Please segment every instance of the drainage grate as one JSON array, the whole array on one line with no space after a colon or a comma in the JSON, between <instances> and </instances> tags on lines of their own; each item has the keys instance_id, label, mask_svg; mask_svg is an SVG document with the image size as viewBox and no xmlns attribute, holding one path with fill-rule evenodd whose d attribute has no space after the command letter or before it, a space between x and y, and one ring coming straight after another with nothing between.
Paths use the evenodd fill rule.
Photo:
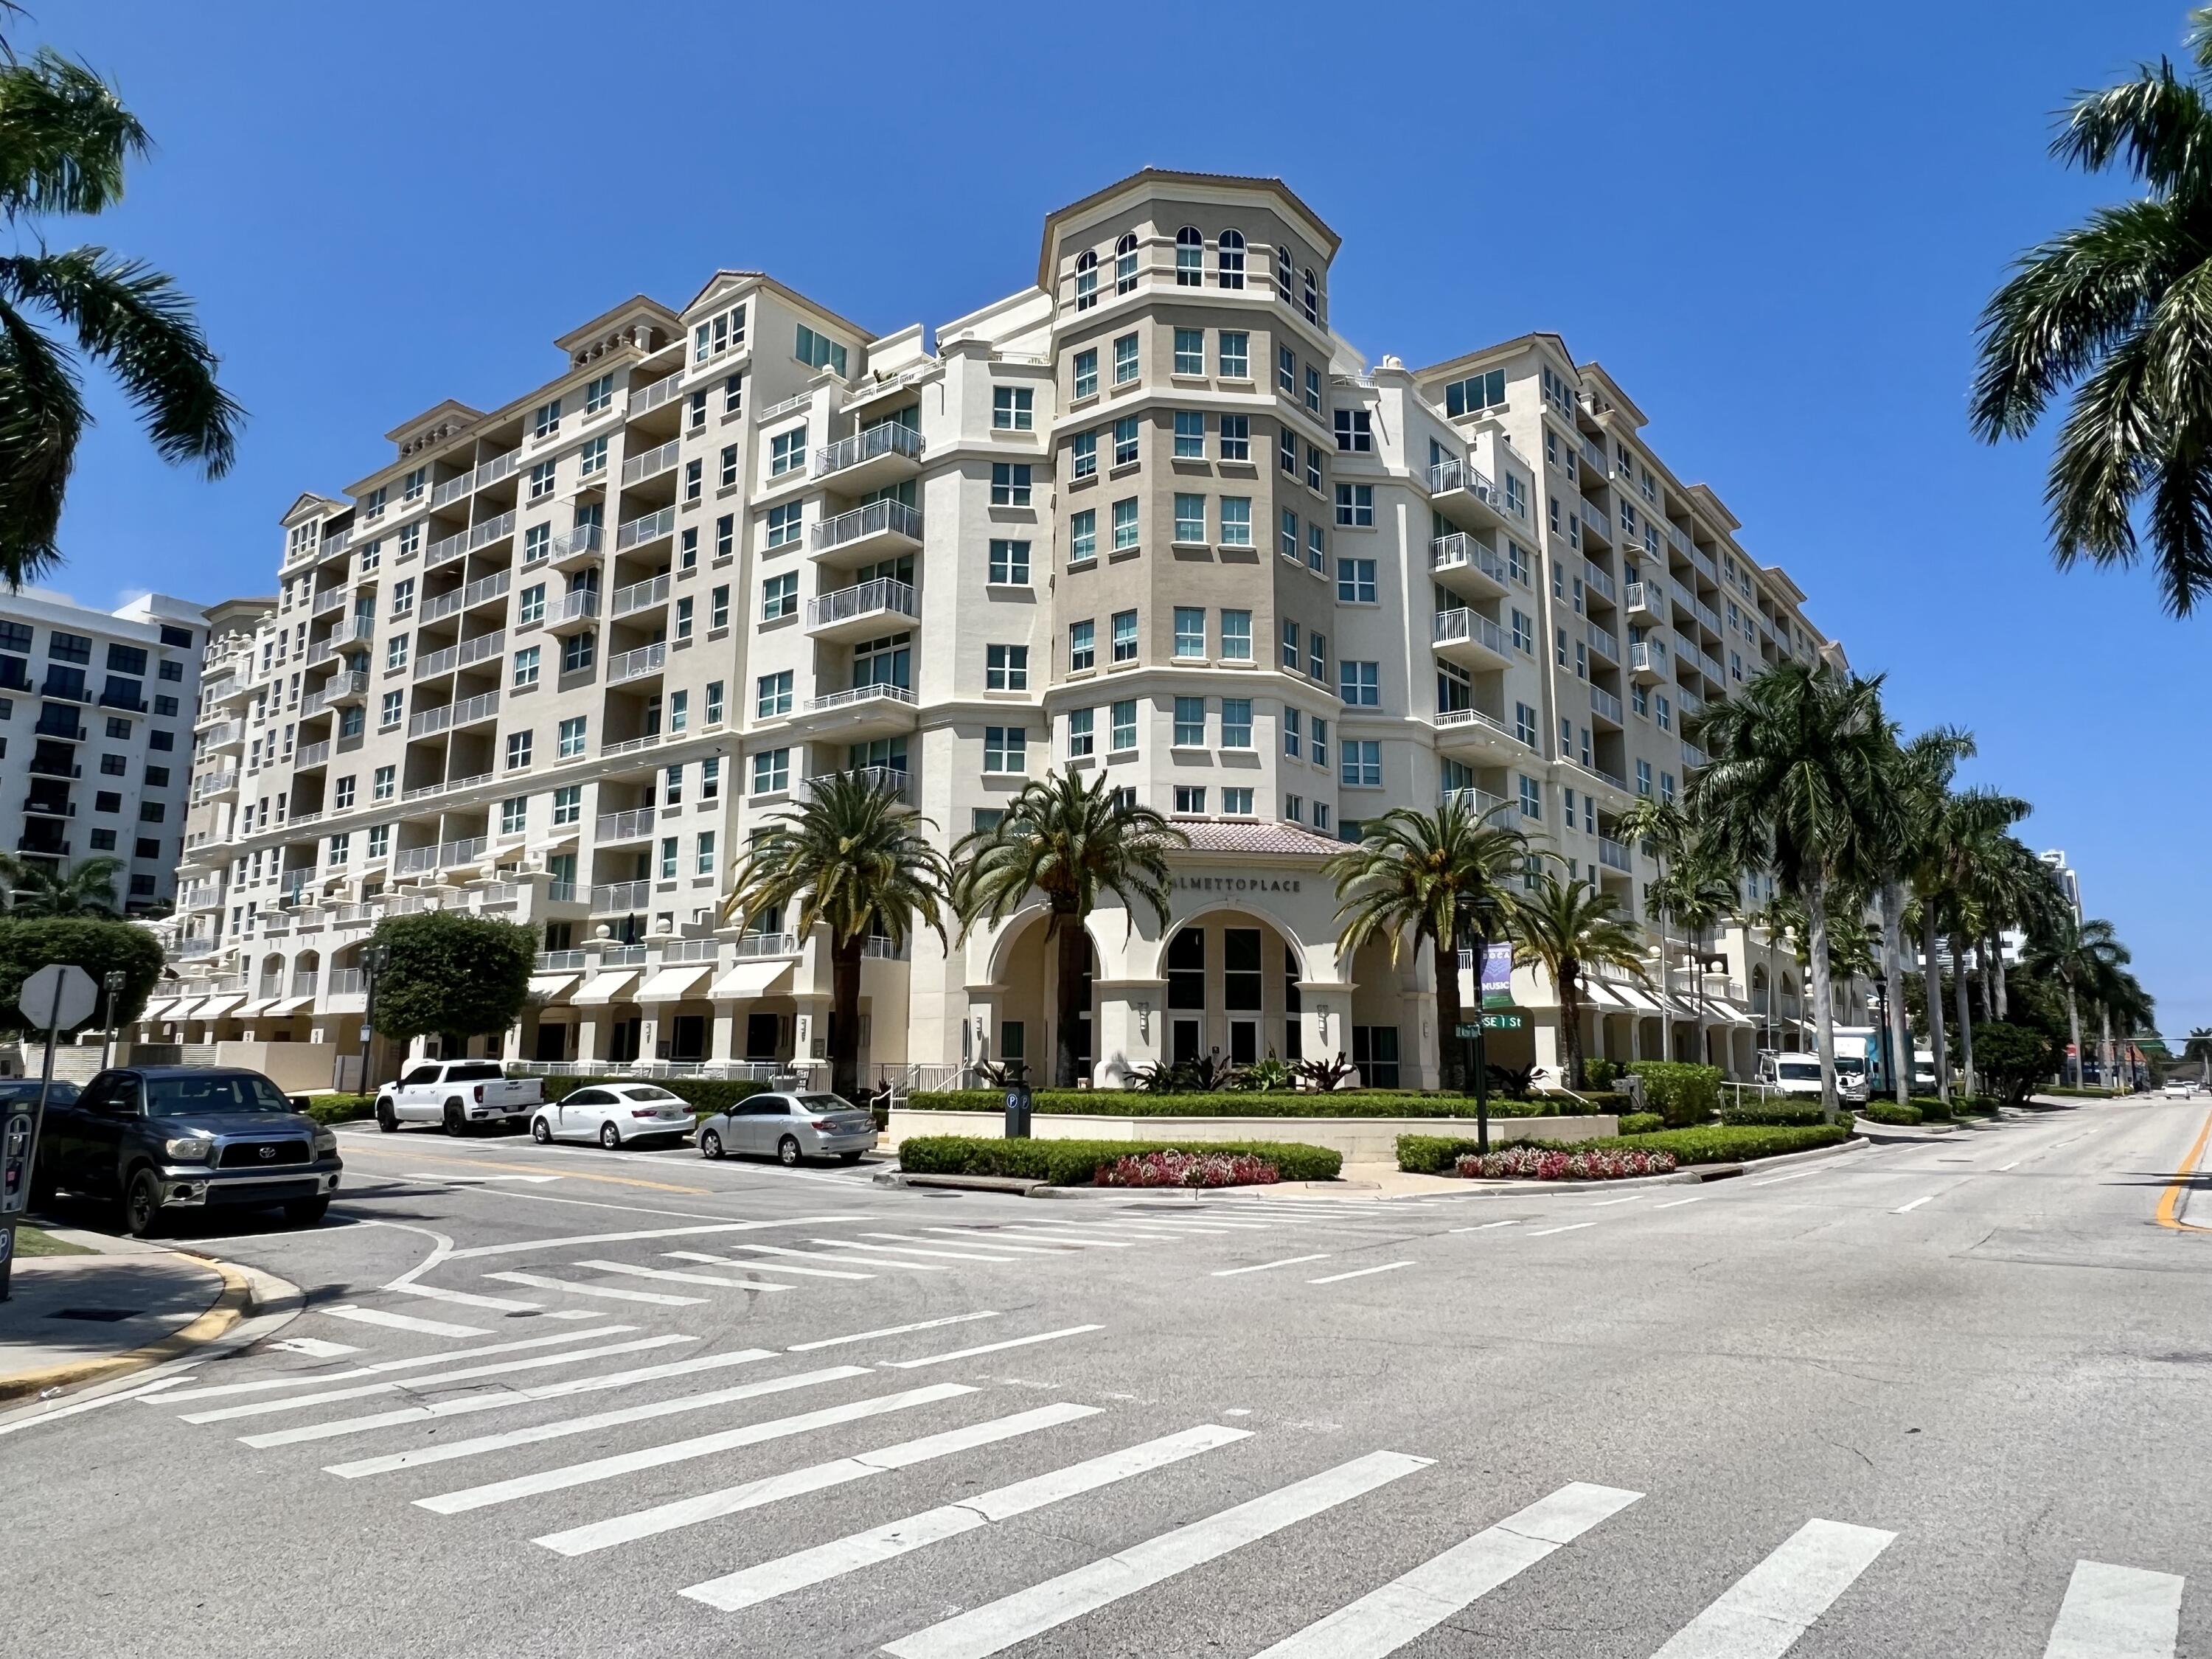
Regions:
<instances>
[{"instance_id":1,"label":"drainage grate","mask_svg":"<svg viewBox=\"0 0 2212 1659\"><path fill-rule=\"evenodd\" d=\"M143 1311L139 1310L98 1308L70 1308L54 1311L49 1317L99 1322L116 1322L132 1317Z\"/></svg>"}]
</instances>

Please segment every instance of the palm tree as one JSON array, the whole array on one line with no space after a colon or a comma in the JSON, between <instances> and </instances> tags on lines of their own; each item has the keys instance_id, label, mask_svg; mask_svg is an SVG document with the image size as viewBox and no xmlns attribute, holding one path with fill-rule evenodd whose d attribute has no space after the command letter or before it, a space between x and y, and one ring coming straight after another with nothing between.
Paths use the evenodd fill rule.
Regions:
<instances>
[{"instance_id":1,"label":"palm tree","mask_svg":"<svg viewBox=\"0 0 2212 1659\"><path fill-rule=\"evenodd\" d=\"M981 921L1000 923L1036 893L1042 895L1048 908L1048 939L1056 950L1055 1084L1065 1089L1078 1085L1079 1032L1090 957L1087 920L1105 892L1118 896L1133 927L1139 903L1150 908L1164 931L1169 922L1170 851L1189 846L1188 836L1152 809L1121 805L1104 775L1087 783L1072 769L1029 784L1009 803L997 824L966 835L954 848L953 902L966 929Z\"/></svg>"},{"instance_id":2,"label":"palm tree","mask_svg":"<svg viewBox=\"0 0 2212 1659\"><path fill-rule=\"evenodd\" d=\"M787 809L757 837L738 866L724 913L744 921L796 904L793 932L803 940L818 922L829 929L832 970L832 1018L829 1044L832 1091L849 1100L857 1097L861 964L869 939L879 934L903 945L917 917L945 939L940 911L950 878L944 858L920 832L930 823L905 805L896 787L855 771L817 782L804 806Z\"/></svg>"},{"instance_id":3,"label":"palm tree","mask_svg":"<svg viewBox=\"0 0 2212 1659\"><path fill-rule=\"evenodd\" d=\"M115 915L115 884L124 862L115 857L96 857L82 860L65 870L42 861L0 853L0 890L8 896L11 913L20 916L103 918Z\"/></svg>"},{"instance_id":4,"label":"palm tree","mask_svg":"<svg viewBox=\"0 0 2212 1659\"><path fill-rule=\"evenodd\" d=\"M2197 1060L2202 1069L2201 1083L2212 1087L2212 1027L2197 1027L2191 1030L2183 1054L2183 1059Z\"/></svg>"},{"instance_id":5,"label":"palm tree","mask_svg":"<svg viewBox=\"0 0 2212 1659\"><path fill-rule=\"evenodd\" d=\"M2082 1053L2079 999L2084 992L2092 993L2103 972L2123 965L2130 959L2128 951L2119 942L2109 921L2078 919L2069 908L2062 913L2050 935L2031 951L2030 970L2056 976L2065 988L2072 1054L2071 1082L2075 1088L2081 1086Z\"/></svg>"},{"instance_id":6,"label":"palm tree","mask_svg":"<svg viewBox=\"0 0 2212 1659\"><path fill-rule=\"evenodd\" d=\"M1937 854L1941 813L1958 763L1976 752L1972 736L1960 728L1938 727L1894 747L1887 782L1896 801L1902 834L1881 849L1876 895L1881 932L1882 968L1888 1011L1895 1100L1901 1107L1910 1103L1911 1048L1904 986L1905 886L1917 870L1932 866ZM1939 1079L1945 1074L1940 1018L1936 1018L1932 1049ZM1931 1008L1939 1006L1938 991L1924 984Z\"/></svg>"},{"instance_id":7,"label":"palm tree","mask_svg":"<svg viewBox=\"0 0 2212 1659\"><path fill-rule=\"evenodd\" d=\"M125 164L147 154L149 136L104 82L82 65L42 47L29 61L0 63L0 213L28 251L0 256L0 576L13 589L60 563L57 534L77 445L88 422L74 357L80 353L115 374L164 460L199 463L209 477L221 477L230 466L242 412L216 381L216 362L186 300L167 275L94 246L48 252L30 222L51 214L97 215L123 197ZM52 337L26 312L40 312L74 333L74 349Z\"/></svg>"},{"instance_id":8,"label":"palm tree","mask_svg":"<svg viewBox=\"0 0 2212 1659\"><path fill-rule=\"evenodd\" d=\"M1516 927L1515 952L1517 962L1541 966L1552 979L1559 996L1561 1028L1567 1060L1566 1087L1574 1091L1584 1087L1581 1019L1583 977L1590 968L1617 968L1630 971L1639 982L1648 983L1639 933L1624 917L1617 899L1579 877L1565 883L1547 871L1536 896L1521 902Z\"/></svg>"},{"instance_id":9,"label":"palm tree","mask_svg":"<svg viewBox=\"0 0 2212 1659\"><path fill-rule=\"evenodd\" d=\"M1655 909L1671 914L1687 933L1692 963L1692 996L1697 1018L1698 1064L1709 1063L1704 969L1709 932L1737 913L1742 902L1735 877L1707 838L1693 836L1680 851L1671 868L1652 884L1646 902Z\"/></svg>"},{"instance_id":10,"label":"palm tree","mask_svg":"<svg viewBox=\"0 0 2212 1659\"><path fill-rule=\"evenodd\" d=\"M1899 817L1883 781L1893 744L1880 699L1880 683L1790 661L1769 669L1729 697L1709 706L1694 724L1711 759L1688 784L1688 808L1732 867L1765 867L1803 905L1808 920L1810 990L1815 1002L1824 1112L1832 1120L1836 1109L1833 1018L1830 999L1829 905L1832 893L1879 867L1877 849L1897 836Z\"/></svg>"},{"instance_id":11,"label":"palm tree","mask_svg":"<svg viewBox=\"0 0 2212 1659\"><path fill-rule=\"evenodd\" d=\"M1670 872L1675 862L1685 854L1693 837L1693 828L1681 807L1672 799L1643 794L1620 817L1616 833L1623 842L1641 843L1657 866L1657 878L1646 889L1646 913L1658 924L1662 992L1670 963ZM1665 1057L1673 1059L1673 1020L1663 995L1659 1000ZM1703 1051L1702 1017L1700 1013L1699 1053Z\"/></svg>"},{"instance_id":12,"label":"palm tree","mask_svg":"<svg viewBox=\"0 0 2212 1659\"><path fill-rule=\"evenodd\" d=\"M1437 999L1437 1075L1443 1089L1463 1091L1467 1085L1455 1030L1459 1022L1458 945L1463 937L1474 945L1478 970L1486 943L1511 937L1521 900L1510 884L1526 871L1532 854L1522 830L1499 820L1510 805L1479 814L1454 791L1431 813L1400 807L1364 823L1364 841L1328 860L1322 871L1339 890L1340 949L1346 961L1364 944L1379 936L1389 940L1394 963L1405 934L1430 946Z\"/></svg>"}]
</instances>

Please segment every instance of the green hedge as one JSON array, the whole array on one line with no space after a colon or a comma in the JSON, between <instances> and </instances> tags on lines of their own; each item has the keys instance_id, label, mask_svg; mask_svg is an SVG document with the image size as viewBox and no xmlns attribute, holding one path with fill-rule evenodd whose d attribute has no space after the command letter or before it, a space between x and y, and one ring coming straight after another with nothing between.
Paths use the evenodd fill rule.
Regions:
<instances>
[{"instance_id":1,"label":"green hedge","mask_svg":"<svg viewBox=\"0 0 2212 1659\"><path fill-rule=\"evenodd\" d=\"M544 1098L550 1103L580 1088L641 1082L652 1083L682 1098L699 1113L707 1114L724 1109L750 1095L766 1091L770 1085L761 1081L679 1078L646 1079L613 1076L595 1078L562 1076L541 1078Z\"/></svg>"},{"instance_id":2,"label":"green hedge","mask_svg":"<svg viewBox=\"0 0 2212 1659\"><path fill-rule=\"evenodd\" d=\"M1063 1091L1034 1091L1031 1107L1037 1115L1099 1115L1115 1116L1344 1118L1404 1117L1474 1118L1476 1109L1473 1097L1456 1094L1350 1091L1329 1092L1216 1092L1161 1095L1123 1090ZM998 1114L1004 1111L1004 1091L916 1091L908 1098L909 1109ZM1493 1118L1589 1115L1610 1109L1563 1097L1516 1101L1492 1097L1488 1108Z\"/></svg>"},{"instance_id":3,"label":"green hedge","mask_svg":"<svg viewBox=\"0 0 2212 1659\"><path fill-rule=\"evenodd\" d=\"M1062 1186L1092 1184L1097 1170L1125 1157L1161 1151L1248 1154L1273 1164L1284 1181L1334 1180L1340 1175L1342 1156L1334 1151L1298 1144L1268 1142L1146 1142L1061 1139L1012 1139L959 1136L931 1136L908 1138L900 1147L900 1167L906 1173L1001 1176L1039 1180Z\"/></svg>"},{"instance_id":4,"label":"green hedge","mask_svg":"<svg viewBox=\"0 0 2212 1659\"><path fill-rule=\"evenodd\" d=\"M2049 1085L2030 1091L2065 1097L2109 1098L2117 1097L2117 1091L2112 1088L2101 1086L2090 1086Z\"/></svg>"},{"instance_id":5,"label":"green hedge","mask_svg":"<svg viewBox=\"0 0 2212 1659\"><path fill-rule=\"evenodd\" d=\"M1911 1106L1919 1110L1924 1121L1953 1121L1953 1109L1938 1096L1911 1096L1909 1101Z\"/></svg>"},{"instance_id":6,"label":"green hedge","mask_svg":"<svg viewBox=\"0 0 2212 1659\"><path fill-rule=\"evenodd\" d=\"M1618 1121L1618 1133L1623 1137L1657 1132L1666 1127L1663 1117L1660 1114L1650 1112L1636 1112L1622 1115Z\"/></svg>"},{"instance_id":7,"label":"green hedge","mask_svg":"<svg viewBox=\"0 0 2212 1659\"><path fill-rule=\"evenodd\" d=\"M1861 1109L1860 1115L1876 1123L1907 1127L1918 1125L1923 1122L1924 1115L1919 1107L1913 1105L1899 1106L1893 1100L1877 1100L1870 1102Z\"/></svg>"},{"instance_id":8,"label":"green hedge","mask_svg":"<svg viewBox=\"0 0 2212 1659\"><path fill-rule=\"evenodd\" d=\"M1736 1127L1798 1126L1826 1121L1826 1116L1818 1101L1774 1099L1737 1107L1723 1108L1720 1115L1723 1125Z\"/></svg>"},{"instance_id":9,"label":"green hedge","mask_svg":"<svg viewBox=\"0 0 2212 1659\"><path fill-rule=\"evenodd\" d=\"M305 1115L318 1124L331 1125L372 1116L374 1097L368 1095L333 1093L309 1097Z\"/></svg>"},{"instance_id":10,"label":"green hedge","mask_svg":"<svg viewBox=\"0 0 2212 1659\"><path fill-rule=\"evenodd\" d=\"M1595 1147L1672 1152L1680 1164L1725 1163L1779 1156L1844 1143L1852 1131L1847 1116L1836 1123L1799 1126L1711 1126L1674 1129L1652 1133L1620 1137L1589 1143Z\"/></svg>"},{"instance_id":11,"label":"green hedge","mask_svg":"<svg viewBox=\"0 0 2212 1659\"><path fill-rule=\"evenodd\" d=\"M1628 1066L1629 1072L1643 1079L1649 1108L1660 1113L1672 1127L1686 1127L1707 1122L1719 1109L1723 1073L1720 1067L1671 1061L1636 1061Z\"/></svg>"},{"instance_id":12,"label":"green hedge","mask_svg":"<svg viewBox=\"0 0 2212 1659\"><path fill-rule=\"evenodd\" d=\"M1566 1115L1623 1114L1635 1110L1634 1097L1625 1091L1608 1091L1592 1089L1581 1091L1578 1096L1557 1093L1540 1094L1534 1097L1555 1115Z\"/></svg>"}]
</instances>

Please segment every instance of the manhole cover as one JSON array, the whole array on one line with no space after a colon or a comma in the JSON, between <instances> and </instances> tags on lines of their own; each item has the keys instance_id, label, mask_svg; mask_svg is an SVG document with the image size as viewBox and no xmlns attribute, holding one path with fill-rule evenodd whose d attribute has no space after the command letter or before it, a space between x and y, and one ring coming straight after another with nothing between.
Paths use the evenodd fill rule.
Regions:
<instances>
[{"instance_id":1,"label":"manhole cover","mask_svg":"<svg viewBox=\"0 0 2212 1659\"><path fill-rule=\"evenodd\" d=\"M99 1322L115 1322L132 1317L143 1310L122 1309L88 1308L70 1308L58 1310L47 1316L57 1318Z\"/></svg>"}]
</instances>

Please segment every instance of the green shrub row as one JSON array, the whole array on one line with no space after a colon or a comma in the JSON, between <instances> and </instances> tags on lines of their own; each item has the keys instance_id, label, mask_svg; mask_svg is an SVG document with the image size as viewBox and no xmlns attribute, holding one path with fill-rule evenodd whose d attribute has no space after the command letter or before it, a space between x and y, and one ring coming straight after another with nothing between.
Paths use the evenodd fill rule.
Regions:
<instances>
[{"instance_id":1,"label":"green shrub row","mask_svg":"<svg viewBox=\"0 0 2212 1659\"><path fill-rule=\"evenodd\" d=\"M1860 1109L1859 1115L1877 1123L1905 1127L1919 1125L1923 1122L1924 1115L1920 1107L1910 1104L1900 1107L1893 1100L1873 1100Z\"/></svg>"},{"instance_id":2,"label":"green shrub row","mask_svg":"<svg viewBox=\"0 0 2212 1659\"><path fill-rule=\"evenodd\" d=\"M1037 1115L1101 1115L1113 1116L1346 1118L1401 1117L1471 1118L1476 1114L1473 1097L1453 1094L1351 1091L1330 1092L1221 1092L1156 1095L1136 1091L1034 1091L1031 1108ZM1004 1091L916 1091L908 1098L910 1109L987 1114L1004 1112ZM1519 1101L1492 1097L1488 1109L1492 1116L1586 1115L1613 1109L1562 1097Z\"/></svg>"},{"instance_id":3,"label":"green shrub row","mask_svg":"<svg viewBox=\"0 0 2212 1659\"><path fill-rule=\"evenodd\" d=\"M2109 1087L2094 1086L2048 1085L2033 1091L2054 1096L2072 1097L2106 1098L2116 1097L2116 1091Z\"/></svg>"},{"instance_id":4,"label":"green shrub row","mask_svg":"<svg viewBox=\"0 0 2212 1659\"><path fill-rule=\"evenodd\" d=\"M1720 1067L1679 1062L1645 1060L1631 1063L1627 1071L1643 1079L1648 1107L1662 1115L1671 1127L1686 1127L1707 1122L1719 1109L1723 1076Z\"/></svg>"},{"instance_id":5,"label":"green shrub row","mask_svg":"<svg viewBox=\"0 0 2212 1659\"><path fill-rule=\"evenodd\" d=\"M1633 1112L1622 1115L1618 1121L1618 1135L1627 1136L1658 1132L1666 1127L1663 1115L1650 1112Z\"/></svg>"},{"instance_id":6,"label":"green shrub row","mask_svg":"<svg viewBox=\"0 0 2212 1659\"><path fill-rule=\"evenodd\" d=\"M544 1098L549 1103L557 1101L572 1092L586 1087L635 1082L651 1082L686 1101L698 1114L708 1114L723 1109L751 1095L765 1091L769 1085L761 1081L682 1078L642 1079L613 1076L599 1078L562 1076L542 1078Z\"/></svg>"},{"instance_id":7,"label":"green shrub row","mask_svg":"<svg viewBox=\"0 0 2212 1659\"><path fill-rule=\"evenodd\" d=\"M1681 1165L1744 1161L1840 1144L1850 1137L1852 1126L1848 1115L1834 1124L1762 1126L1708 1126L1626 1134L1574 1143L1493 1142L1493 1148L1517 1143L1559 1151L1632 1150L1672 1152ZM1458 1158L1478 1150L1474 1138L1411 1135L1397 1137L1398 1165L1403 1171L1438 1175L1452 1170Z\"/></svg>"},{"instance_id":8,"label":"green shrub row","mask_svg":"<svg viewBox=\"0 0 2212 1659\"><path fill-rule=\"evenodd\" d=\"M1723 1109L1719 1119L1723 1125L1737 1127L1772 1126L1795 1126L1826 1121L1824 1112L1817 1100L1772 1099L1754 1103Z\"/></svg>"},{"instance_id":9,"label":"green shrub row","mask_svg":"<svg viewBox=\"0 0 2212 1659\"><path fill-rule=\"evenodd\" d=\"M1092 1184L1097 1170L1127 1157L1165 1151L1252 1156L1274 1165L1283 1181L1335 1180L1340 1174L1342 1156L1334 1151L1299 1144L1254 1141L1188 1143L1056 1139L1018 1139L958 1136L929 1136L908 1138L900 1147L900 1166L905 1173L1013 1176L1065 1186Z\"/></svg>"},{"instance_id":10,"label":"green shrub row","mask_svg":"<svg viewBox=\"0 0 2212 1659\"><path fill-rule=\"evenodd\" d=\"M370 1116L374 1109L374 1097L358 1094L327 1093L309 1097L305 1115L318 1124L329 1125L353 1121Z\"/></svg>"}]
</instances>

